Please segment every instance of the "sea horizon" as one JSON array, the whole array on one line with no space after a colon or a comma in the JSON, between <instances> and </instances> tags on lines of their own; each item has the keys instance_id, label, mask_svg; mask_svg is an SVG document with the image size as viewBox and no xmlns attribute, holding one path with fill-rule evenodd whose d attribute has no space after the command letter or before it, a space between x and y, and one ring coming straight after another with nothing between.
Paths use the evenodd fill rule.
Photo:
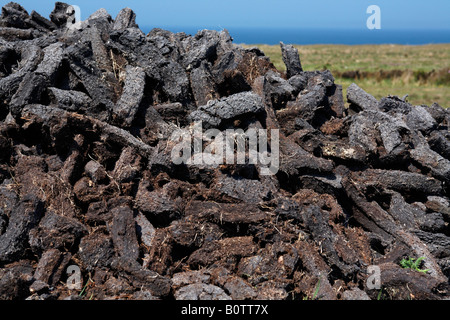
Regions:
<instances>
[{"instance_id":1,"label":"sea horizon","mask_svg":"<svg viewBox=\"0 0 450 320\"><path fill-rule=\"evenodd\" d=\"M154 26L154 27L145 26L141 28L143 32L147 33L154 28L161 28L175 33L182 32L187 34L194 35L200 30L206 29L219 31L227 28L235 43L240 44L259 44L276 45L282 42L292 44L305 45L324 44L347 45L387 44L410 45L442 44L450 43L450 30L440 29L417 30L405 29L382 29L378 30L360 29L319 29L305 28L301 29L289 28L267 28L231 27L232 28L212 27Z\"/></svg>"}]
</instances>

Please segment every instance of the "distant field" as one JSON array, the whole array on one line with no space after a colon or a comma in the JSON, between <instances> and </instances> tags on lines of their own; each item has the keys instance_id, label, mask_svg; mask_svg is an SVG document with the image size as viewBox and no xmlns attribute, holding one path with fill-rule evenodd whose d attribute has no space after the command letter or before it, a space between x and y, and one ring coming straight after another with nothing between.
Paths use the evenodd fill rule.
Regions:
<instances>
[{"instance_id":1,"label":"distant field","mask_svg":"<svg viewBox=\"0 0 450 320\"><path fill-rule=\"evenodd\" d=\"M416 105L424 104L429 105L436 102L445 107L450 107L450 44L438 44L434 45L415 46L395 45L313 45L297 46L304 71L329 69L335 77L336 83L343 85L345 94L348 86L354 82L378 99L390 94L400 96L409 95L409 102ZM286 71L281 55L281 50L279 46L260 45L243 45L247 47L257 46L266 54L280 71Z\"/></svg>"}]
</instances>

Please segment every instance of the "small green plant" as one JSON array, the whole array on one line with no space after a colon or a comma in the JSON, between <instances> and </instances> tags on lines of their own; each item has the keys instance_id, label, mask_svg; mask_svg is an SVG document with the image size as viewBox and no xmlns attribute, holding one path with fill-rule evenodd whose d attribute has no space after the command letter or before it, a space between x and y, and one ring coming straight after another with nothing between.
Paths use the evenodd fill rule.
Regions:
<instances>
[{"instance_id":1,"label":"small green plant","mask_svg":"<svg viewBox=\"0 0 450 320\"><path fill-rule=\"evenodd\" d=\"M320 287L321 280L319 279L317 284L313 295L312 300L316 300L317 298ZM310 297L306 296L302 299L305 300L309 300L309 298Z\"/></svg>"},{"instance_id":2,"label":"small green plant","mask_svg":"<svg viewBox=\"0 0 450 320\"><path fill-rule=\"evenodd\" d=\"M405 258L401 260L400 265L404 268L408 268L419 272L426 273L430 270L428 269L420 269L420 265L423 259L424 261L425 257L421 257L417 259L412 258L408 257L408 259L405 259Z\"/></svg>"},{"instance_id":3,"label":"small green plant","mask_svg":"<svg viewBox=\"0 0 450 320\"><path fill-rule=\"evenodd\" d=\"M379 294L378 292L377 299L378 301L382 299L382 289L380 289Z\"/></svg>"},{"instance_id":4,"label":"small green plant","mask_svg":"<svg viewBox=\"0 0 450 320\"><path fill-rule=\"evenodd\" d=\"M91 279L90 274L88 280L82 290L79 294L80 297L82 297L86 296L87 293L86 290L88 287L93 286L91 285L96 283ZM91 296L89 300L92 300L93 296L93 294L91 294Z\"/></svg>"},{"instance_id":5,"label":"small green plant","mask_svg":"<svg viewBox=\"0 0 450 320\"><path fill-rule=\"evenodd\" d=\"M319 278L317 285L312 299L315 300L317 297L320 287L320 280Z\"/></svg>"},{"instance_id":6,"label":"small green plant","mask_svg":"<svg viewBox=\"0 0 450 320\"><path fill-rule=\"evenodd\" d=\"M381 287L377 295L377 301L388 300L390 299L389 295L385 287Z\"/></svg>"}]
</instances>

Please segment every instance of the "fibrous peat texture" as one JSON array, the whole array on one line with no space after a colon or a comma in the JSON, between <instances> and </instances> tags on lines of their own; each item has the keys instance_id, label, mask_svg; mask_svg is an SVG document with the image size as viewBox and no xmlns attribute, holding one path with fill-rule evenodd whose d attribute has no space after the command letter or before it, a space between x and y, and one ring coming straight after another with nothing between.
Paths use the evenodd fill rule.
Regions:
<instances>
[{"instance_id":1,"label":"fibrous peat texture","mask_svg":"<svg viewBox=\"0 0 450 320\"><path fill-rule=\"evenodd\" d=\"M377 100L355 84L349 86L346 106L342 91L329 71L303 71L297 49L281 43L287 73L280 73L258 48L247 49L234 44L228 31L201 31L193 36L156 29L145 35L136 24L134 12L124 8L114 20L103 8L84 21L76 22L69 4L57 3L49 20L16 4L10 3L1 8L0 35L0 299L304 299L378 299L381 290L368 286L369 266L379 267L383 297L393 299L448 299L450 272L450 159L450 112L438 105L414 106L394 95ZM205 129L256 129L279 130L279 168L275 175L263 175L258 163L226 164L214 167L188 163L175 164L171 159L172 133L201 120ZM69 266L80 267L83 291L67 287ZM423 273L400 267L400 260L423 257Z\"/></svg>"}]
</instances>

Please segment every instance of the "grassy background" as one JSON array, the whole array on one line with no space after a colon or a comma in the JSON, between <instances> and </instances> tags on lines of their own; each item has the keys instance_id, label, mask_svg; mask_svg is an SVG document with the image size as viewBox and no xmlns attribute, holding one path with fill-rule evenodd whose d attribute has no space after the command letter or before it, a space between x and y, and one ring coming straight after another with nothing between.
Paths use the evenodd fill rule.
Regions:
<instances>
[{"instance_id":1,"label":"grassy background","mask_svg":"<svg viewBox=\"0 0 450 320\"><path fill-rule=\"evenodd\" d=\"M434 101L445 107L450 107L450 44L437 44L435 45L412 46L398 45L315 45L295 46L299 51L303 69L308 71L329 69L335 78L335 82L343 86L345 96L347 87L354 82L378 99L390 94L402 97L408 93L408 101L415 105L425 104L430 106ZM285 66L282 60L280 46L258 45L243 45L247 47L257 46L270 58L279 71L285 71Z\"/></svg>"}]
</instances>

